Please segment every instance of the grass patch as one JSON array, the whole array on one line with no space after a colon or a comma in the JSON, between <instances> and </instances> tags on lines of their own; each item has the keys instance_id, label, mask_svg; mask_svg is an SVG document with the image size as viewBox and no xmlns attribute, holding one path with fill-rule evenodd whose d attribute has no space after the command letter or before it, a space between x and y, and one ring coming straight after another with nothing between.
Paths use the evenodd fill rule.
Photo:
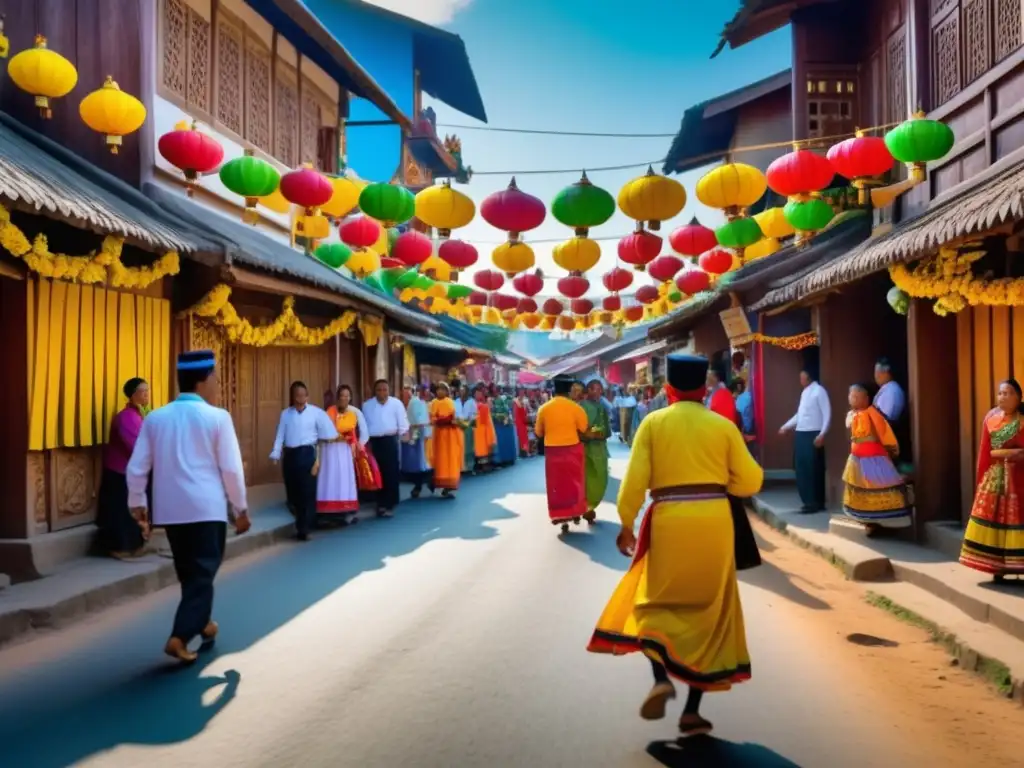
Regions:
<instances>
[{"instance_id":1,"label":"grass patch","mask_svg":"<svg viewBox=\"0 0 1024 768\"><path fill-rule=\"evenodd\" d=\"M943 647L946 652L957 661L962 668L979 676L991 685L1003 696L1010 697L1013 693L1013 682L1010 669L1005 663L982 655L959 640L955 635L944 630L933 622L879 594L869 591L865 599L869 604L886 612L903 622L919 628L927 632L931 641Z\"/></svg>"}]
</instances>

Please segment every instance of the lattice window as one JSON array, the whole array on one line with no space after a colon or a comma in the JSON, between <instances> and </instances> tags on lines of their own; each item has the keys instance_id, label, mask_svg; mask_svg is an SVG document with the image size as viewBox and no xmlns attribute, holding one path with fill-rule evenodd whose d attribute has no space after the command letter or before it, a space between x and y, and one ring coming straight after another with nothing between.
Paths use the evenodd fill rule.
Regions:
<instances>
[{"instance_id":1,"label":"lattice window","mask_svg":"<svg viewBox=\"0 0 1024 768\"><path fill-rule=\"evenodd\" d=\"M274 94L274 156L288 167L295 167L299 162L298 114L299 110L297 84L279 71L284 68L280 66Z\"/></svg>"},{"instance_id":2,"label":"lattice window","mask_svg":"<svg viewBox=\"0 0 1024 768\"><path fill-rule=\"evenodd\" d=\"M189 36L188 55L188 89L187 102L206 112L210 111L210 74L209 69L211 38L211 23L190 8L188 31Z\"/></svg>"},{"instance_id":3,"label":"lattice window","mask_svg":"<svg viewBox=\"0 0 1024 768\"><path fill-rule=\"evenodd\" d=\"M217 120L227 129L239 135L243 133L243 82L244 60L244 32L232 24L222 19L218 22L217 37Z\"/></svg>"},{"instance_id":4,"label":"lattice window","mask_svg":"<svg viewBox=\"0 0 1024 768\"><path fill-rule=\"evenodd\" d=\"M246 55L245 94L245 130L244 137L255 146L268 153L272 153L271 128L271 61L269 52L257 45L249 45Z\"/></svg>"},{"instance_id":5,"label":"lattice window","mask_svg":"<svg viewBox=\"0 0 1024 768\"><path fill-rule=\"evenodd\" d=\"M315 88L308 79L304 79L302 89L300 152L300 162L307 162L312 163L322 170L318 153L318 138L321 125L321 109Z\"/></svg>"},{"instance_id":6,"label":"lattice window","mask_svg":"<svg viewBox=\"0 0 1024 768\"><path fill-rule=\"evenodd\" d=\"M958 14L951 14L932 31L933 82L934 106L940 106L961 91L960 55L960 20Z\"/></svg>"},{"instance_id":7,"label":"lattice window","mask_svg":"<svg viewBox=\"0 0 1024 768\"><path fill-rule=\"evenodd\" d=\"M1022 0L995 0L994 53L996 62L1002 61L1022 44Z\"/></svg>"},{"instance_id":8,"label":"lattice window","mask_svg":"<svg viewBox=\"0 0 1024 768\"><path fill-rule=\"evenodd\" d=\"M807 104L807 135L812 138L853 132L855 120L854 108L858 90L856 81L850 77L831 75L825 77L810 77L807 82L808 99Z\"/></svg>"},{"instance_id":9,"label":"lattice window","mask_svg":"<svg viewBox=\"0 0 1024 768\"><path fill-rule=\"evenodd\" d=\"M946 12L954 6L955 6L958 0L931 0L931 14L933 17Z\"/></svg>"},{"instance_id":10,"label":"lattice window","mask_svg":"<svg viewBox=\"0 0 1024 768\"><path fill-rule=\"evenodd\" d=\"M187 42L188 38L189 8L182 0L164 0L161 30L162 79L163 85L173 93L183 98L188 98L188 50Z\"/></svg>"},{"instance_id":11,"label":"lattice window","mask_svg":"<svg viewBox=\"0 0 1024 768\"><path fill-rule=\"evenodd\" d=\"M183 0L162 0L159 43L161 68L160 83L167 93L183 102L188 107L204 113L209 113L211 101L209 66L211 47L211 31L209 22Z\"/></svg>"},{"instance_id":12,"label":"lattice window","mask_svg":"<svg viewBox=\"0 0 1024 768\"><path fill-rule=\"evenodd\" d=\"M906 38L902 31L891 37L888 43L886 53L886 79L888 86L887 113L887 122L902 121L908 117L907 102L907 73Z\"/></svg>"},{"instance_id":13,"label":"lattice window","mask_svg":"<svg viewBox=\"0 0 1024 768\"><path fill-rule=\"evenodd\" d=\"M338 172L339 142L337 128L324 126L320 128L318 132L317 151L318 167L322 172L334 174Z\"/></svg>"},{"instance_id":14,"label":"lattice window","mask_svg":"<svg viewBox=\"0 0 1024 768\"><path fill-rule=\"evenodd\" d=\"M991 66L991 50L989 4L991 0L964 0L962 7L964 82L969 83L988 71Z\"/></svg>"}]
</instances>

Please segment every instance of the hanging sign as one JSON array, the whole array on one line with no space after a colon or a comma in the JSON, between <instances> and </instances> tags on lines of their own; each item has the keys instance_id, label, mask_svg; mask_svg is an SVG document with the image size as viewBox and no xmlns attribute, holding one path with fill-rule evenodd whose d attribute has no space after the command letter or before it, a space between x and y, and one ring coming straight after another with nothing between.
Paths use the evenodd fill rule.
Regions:
<instances>
[{"instance_id":1,"label":"hanging sign","mask_svg":"<svg viewBox=\"0 0 1024 768\"><path fill-rule=\"evenodd\" d=\"M730 308L719 313L720 319L726 334L731 344L735 346L739 346L751 342L754 336L744 309L741 305Z\"/></svg>"}]
</instances>

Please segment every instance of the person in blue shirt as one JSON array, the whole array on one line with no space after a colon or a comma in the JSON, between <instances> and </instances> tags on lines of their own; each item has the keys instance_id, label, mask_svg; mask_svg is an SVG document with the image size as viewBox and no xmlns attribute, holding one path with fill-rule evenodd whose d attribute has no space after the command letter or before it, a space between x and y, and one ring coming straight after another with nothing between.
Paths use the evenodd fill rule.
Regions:
<instances>
[{"instance_id":1,"label":"person in blue shirt","mask_svg":"<svg viewBox=\"0 0 1024 768\"><path fill-rule=\"evenodd\" d=\"M754 410L751 392L747 389L745 381L741 378L735 378L730 385L730 389L734 395L736 408L740 418L742 432L747 443L753 442L756 438L754 419Z\"/></svg>"}]
</instances>

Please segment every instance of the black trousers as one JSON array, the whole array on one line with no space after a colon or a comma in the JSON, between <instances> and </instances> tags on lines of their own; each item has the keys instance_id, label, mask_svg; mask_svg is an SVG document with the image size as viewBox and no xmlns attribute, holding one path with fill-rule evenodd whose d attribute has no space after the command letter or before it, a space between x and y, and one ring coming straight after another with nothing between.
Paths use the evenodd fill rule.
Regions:
<instances>
[{"instance_id":1,"label":"black trousers","mask_svg":"<svg viewBox=\"0 0 1024 768\"><path fill-rule=\"evenodd\" d=\"M302 534L308 533L315 523L316 509L317 477L311 473L316 460L316 448L312 446L303 446L296 448L284 448L282 464L287 503L295 516L297 533Z\"/></svg>"},{"instance_id":2,"label":"black trousers","mask_svg":"<svg viewBox=\"0 0 1024 768\"><path fill-rule=\"evenodd\" d=\"M684 714L698 714L704 691L690 686L686 703L684 709ZM653 659L649 659L651 665L654 678L656 683L671 683L669 676L666 669L663 664Z\"/></svg>"},{"instance_id":3,"label":"black trousers","mask_svg":"<svg viewBox=\"0 0 1024 768\"><path fill-rule=\"evenodd\" d=\"M795 436L795 472L798 491L804 510L819 511L825 509L825 456L823 448L816 447L813 443L819 433L812 431L796 431Z\"/></svg>"},{"instance_id":4,"label":"black trousers","mask_svg":"<svg viewBox=\"0 0 1024 768\"><path fill-rule=\"evenodd\" d=\"M382 485L377 494L377 508L391 511L398 505L400 496L400 473L399 440L397 436L371 437L369 442L371 450L380 470L382 481Z\"/></svg>"},{"instance_id":5,"label":"black trousers","mask_svg":"<svg viewBox=\"0 0 1024 768\"><path fill-rule=\"evenodd\" d=\"M214 581L223 559L225 549L227 524L223 522L198 522L165 526L165 530L171 549L177 577L181 586L181 598L175 617L171 635L187 643L200 634L212 618L214 591Z\"/></svg>"}]
</instances>

